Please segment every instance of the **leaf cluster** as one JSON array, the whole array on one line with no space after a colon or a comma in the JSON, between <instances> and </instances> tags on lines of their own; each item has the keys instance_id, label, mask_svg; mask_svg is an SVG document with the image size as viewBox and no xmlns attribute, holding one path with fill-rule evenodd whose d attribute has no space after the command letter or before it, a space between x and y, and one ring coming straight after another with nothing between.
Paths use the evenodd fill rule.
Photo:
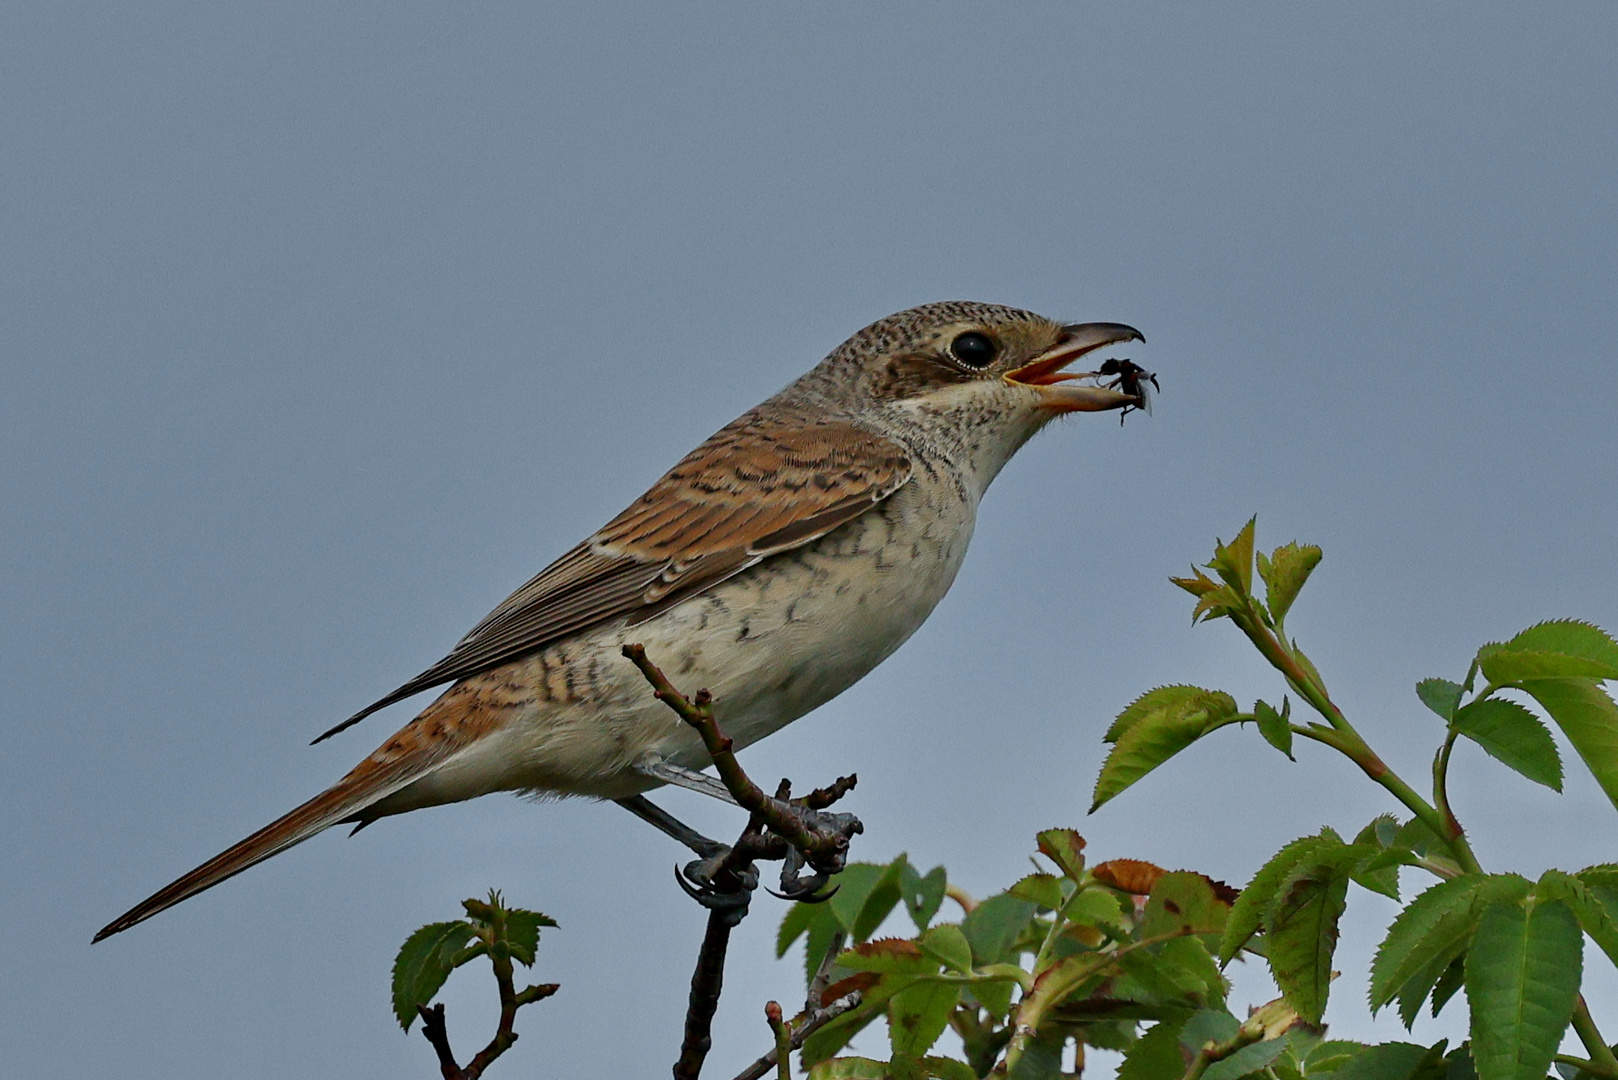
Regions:
<instances>
[{"instance_id":1,"label":"leaf cluster","mask_svg":"<svg viewBox=\"0 0 1618 1080\"><path fill-rule=\"evenodd\" d=\"M810 1037L802 1051L811 1080L845 1077L935 1077L958 1080L996 1073L1019 1078L1058 1076L1068 1047L1082 1057L1085 1046L1122 1050L1135 1047L1144 1024L1178 1025L1203 1012L1225 1012L1226 984L1214 956L1236 891L1203 875L1121 858L1088 867L1082 837L1072 829L1050 829L1038 834L1036 870L981 902L949 887L942 867L920 876L903 856L891 864L850 866L838 880L839 891L827 904L797 904L784 919L777 944L781 952L805 936L808 970L820 970L828 945L843 939L854 944L837 955L825 1001L859 989L862 1003ZM887 1021L888 1059L839 1055L854 1037L878 1019ZM871 937L902 901L915 927L914 937ZM932 1053L945 1030L954 1030L965 1047L964 1061ZM946 891L962 914L957 921L936 921Z\"/></svg>"}]
</instances>

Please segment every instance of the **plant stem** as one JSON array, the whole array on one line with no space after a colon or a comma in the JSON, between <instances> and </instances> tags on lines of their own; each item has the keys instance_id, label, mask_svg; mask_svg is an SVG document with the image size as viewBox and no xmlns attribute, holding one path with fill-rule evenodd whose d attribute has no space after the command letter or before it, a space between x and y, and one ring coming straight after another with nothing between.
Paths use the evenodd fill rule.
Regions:
<instances>
[{"instance_id":1,"label":"plant stem","mask_svg":"<svg viewBox=\"0 0 1618 1080\"><path fill-rule=\"evenodd\" d=\"M1286 678L1288 682L1328 723L1329 727L1293 725L1295 732L1337 749L1362 769L1365 774L1388 791L1448 844L1457 862L1468 872L1482 872L1457 820L1428 803L1381 759L1331 700L1324 687L1294 655L1294 650L1258 621L1232 613L1231 617L1269 662Z\"/></svg>"},{"instance_id":2,"label":"plant stem","mask_svg":"<svg viewBox=\"0 0 1618 1080\"><path fill-rule=\"evenodd\" d=\"M1576 1000L1571 1024L1593 1060L1581 1067L1596 1075L1618 1080L1618 1059L1596 1026L1582 992Z\"/></svg>"}]
</instances>

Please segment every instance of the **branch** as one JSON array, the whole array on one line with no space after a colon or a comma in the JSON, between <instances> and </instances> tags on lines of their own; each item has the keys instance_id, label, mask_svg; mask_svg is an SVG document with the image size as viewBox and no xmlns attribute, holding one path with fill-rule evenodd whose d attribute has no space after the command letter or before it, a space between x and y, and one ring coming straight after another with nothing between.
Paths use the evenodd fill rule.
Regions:
<instances>
[{"instance_id":1,"label":"branch","mask_svg":"<svg viewBox=\"0 0 1618 1080\"><path fill-rule=\"evenodd\" d=\"M787 1042L789 1051L800 1049L809 1036L833 1020L859 1005L863 999L863 992L855 990L823 1006L817 1005L812 1015L802 1013L791 1022ZM733 1080L761 1080L774 1068L778 1068L780 1061L779 1044L770 1050L736 1076Z\"/></svg>"},{"instance_id":2,"label":"branch","mask_svg":"<svg viewBox=\"0 0 1618 1080\"><path fill-rule=\"evenodd\" d=\"M444 1005L440 1003L430 1008L418 1004L417 1010L422 1022L422 1032L437 1053L443 1080L477 1080L492 1062L507 1050L519 1038L513 1028L516 1013L519 1008L553 995L559 988L559 983L531 985L519 993L514 991L510 957L491 957L494 963L501 1004L501 1013L496 1033L490 1043L477 1053L464 1069L457 1064L448 1039Z\"/></svg>"}]
</instances>

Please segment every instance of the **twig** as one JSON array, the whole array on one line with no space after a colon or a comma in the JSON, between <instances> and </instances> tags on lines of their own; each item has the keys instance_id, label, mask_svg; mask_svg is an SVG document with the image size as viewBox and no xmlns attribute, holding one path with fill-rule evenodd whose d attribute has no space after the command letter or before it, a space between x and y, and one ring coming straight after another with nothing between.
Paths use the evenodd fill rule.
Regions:
<instances>
[{"instance_id":1,"label":"twig","mask_svg":"<svg viewBox=\"0 0 1618 1080\"><path fill-rule=\"evenodd\" d=\"M501 1011L497 1032L490 1043L477 1053L464 1069L457 1064L448 1039L444 1005L440 1003L430 1008L418 1004L417 1010L422 1022L422 1032L436 1052L444 1080L477 1080L491 1063L508 1049L519 1037L513 1029L516 1012L523 1006L546 998L557 992L559 984L532 985L520 992L514 991L510 956L491 956L499 988Z\"/></svg>"},{"instance_id":2,"label":"twig","mask_svg":"<svg viewBox=\"0 0 1618 1080\"><path fill-rule=\"evenodd\" d=\"M647 656L643 645L636 643L623 646L623 655L636 665L653 688L656 698L667 705L699 734L721 780L738 804L817 866L841 858L846 852L849 838L838 833L811 829L778 800L772 800L749 778L736 759L732 740L719 729L713 714L711 693L703 688L690 699L678 690ZM848 777L825 789L814 792L804 803L810 809L822 809L853 787L858 778ZM810 805L809 798L822 802L819 806Z\"/></svg>"},{"instance_id":3,"label":"twig","mask_svg":"<svg viewBox=\"0 0 1618 1080\"><path fill-rule=\"evenodd\" d=\"M829 822L816 818L855 786L857 776L842 777L829 786L792 800L790 781L783 779L772 799L746 775L736 759L732 740L722 733L714 716L712 695L704 688L688 699L647 656L642 644L627 644L621 652L636 665L660 699L698 733L726 789L749 814L749 821L736 843L705 872L704 889L686 889L709 909L707 928L692 979L681 1051L673 1071L676 1080L696 1080L711 1045L711 1024L722 990L723 972L730 932L747 914L751 891L758 884L754 860L786 860L782 888L789 893L801 886L806 894L815 891L816 882L841 869L851 835L863 830L857 818L837 814ZM797 1047L809 1033L858 1002L857 994L837 1012L814 1005L801 1014L802 1022L776 1030L778 1046ZM806 861L820 876L803 885L796 872ZM770 1051L754 1080L775 1064L776 1050Z\"/></svg>"},{"instance_id":4,"label":"twig","mask_svg":"<svg viewBox=\"0 0 1618 1080\"><path fill-rule=\"evenodd\" d=\"M789 1050L799 1050L807 1038L833 1020L859 1005L863 999L863 992L855 990L823 1006L818 1006L813 1015L800 1015L790 1024ZM733 1080L762 1080L771 1069L779 1066L779 1048L773 1048L736 1076Z\"/></svg>"}]
</instances>

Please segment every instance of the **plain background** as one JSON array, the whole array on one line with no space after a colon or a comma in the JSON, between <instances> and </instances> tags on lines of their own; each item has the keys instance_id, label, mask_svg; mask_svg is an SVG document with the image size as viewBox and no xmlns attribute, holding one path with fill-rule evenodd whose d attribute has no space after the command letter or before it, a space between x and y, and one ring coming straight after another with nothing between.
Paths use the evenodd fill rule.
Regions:
<instances>
[{"instance_id":1,"label":"plain background","mask_svg":"<svg viewBox=\"0 0 1618 1080\"><path fill-rule=\"evenodd\" d=\"M1021 875L1037 828L1077 825L1095 858L1133 856L1241 882L1281 843L1327 824L1349 832L1392 803L1342 763L1307 745L1291 765L1247 731L1224 731L1086 819L1105 723L1141 690L1179 680L1278 698L1279 685L1227 624L1191 628L1188 598L1166 583L1257 512L1261 545L1316 541L1327 554L1291 622L1348 713L1394 765L1419 782L1441 730L1411 692L1419 677L1460 675L1476 645L1557 615L1618 627L1618 368L1618 109L1618 11L1611 3L865 4L10 4L0 16L0 762L1 1040L16 1076L433 1076L430 1048L390 1019L387 969L403 937L491 886L552 915L537 974L563 991L525 1014L499 1077L660 1077L673 1059L702 915L669 880L678 849L613 806L491 798L384 822L351 841L334 831L94 949L90 933L136 900L323 787L410 715L402 706L312 750L307 739L435 660L499 598L627 503L682 453L876 317L929 299L972 298L1141 327L1151 342L1128 353L1161 375L1156 416L1065 421L1024 449L986 500L973 551L953 592L910 644L857 688L743 757L757 777L815 783L857 769L858 856L945 864L967 890L986 893ZM1457 805L1486 867L1530 873L1618 858L1618 816L1576 765L1560 798L1465 748L1457 756ZM798 961L770 959L781 904L762 896L735 941L710 1074L725 1078L767 1045L761 1003L802 994ZM1335 1035L1394 1040L1399 1022L1364 1010L1365 966L1392 905L1356 890L1339 952ZM477 972L448 985L451 1031L464 1055L487 1038L493 987ZM1592 949L1589 992L1597 1020L1618 1039L1618 977ZM736 819L677 793L665 802L718 833ZM1266 1000L1261 973L1241 972L1235 1007ZM1455 1005L1418 1037L1461 1032Z\"/></svg>"}]
</instances>

